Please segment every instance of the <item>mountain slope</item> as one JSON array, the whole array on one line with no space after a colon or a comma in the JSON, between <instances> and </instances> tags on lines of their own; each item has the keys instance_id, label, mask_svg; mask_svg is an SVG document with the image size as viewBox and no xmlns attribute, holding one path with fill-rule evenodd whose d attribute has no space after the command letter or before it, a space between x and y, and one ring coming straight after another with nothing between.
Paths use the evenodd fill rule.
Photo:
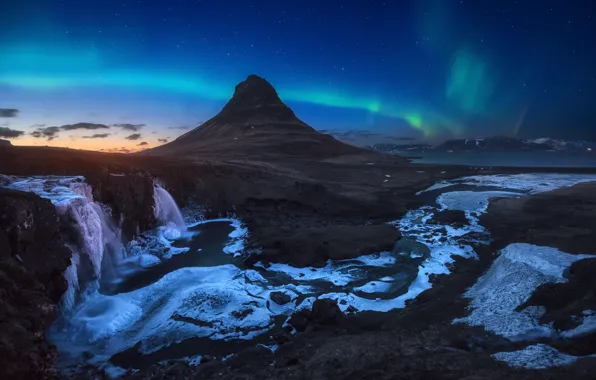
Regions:
<instances>
[{"instance_id":1,"label":"mountain slope","mask_svg":"<svg viewBox=\"0 0 596 380\"><path fill-rule=\"evenodd\" d=\"M312 158L324 158L349 154L367 153L367 151L341 142L328 135L320 133L296 117L293 111L284 104L271 84L264 79L253 74L235 87L234 95L218 114L198 127L167 144L145 151L144 154L161 155L191 156L201 154L217 155L300 156Z\"/></svg>"}]
</instances>

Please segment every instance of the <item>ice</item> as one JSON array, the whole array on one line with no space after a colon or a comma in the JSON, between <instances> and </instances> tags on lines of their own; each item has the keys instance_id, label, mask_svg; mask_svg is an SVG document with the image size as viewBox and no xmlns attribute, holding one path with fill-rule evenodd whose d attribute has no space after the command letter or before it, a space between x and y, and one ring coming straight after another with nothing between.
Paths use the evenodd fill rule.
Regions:
<instances>
[{"instance_id":1,"label":"ice","mask_svg":"<svg viewBox=\"0 0 596 380\"><path fill-rule=\"evenodd\" d=\"M538 319L545 310L538 307L528 307L520 311L515 310L529 299L533 292L542 284L567 282L563 272L574 262L592 256L588 255L573 255L562 252L554 248L537 246L523 243L514 243L501 250L500 255L493 263L488 271L477 280L476 284L466 291L464 296L471 299L470 305L471 313L467 317L456 319L454 323L462 322L474 326L483 326L487 330L513 340L554 336L555 332L551 326L539 324ZM502 288L507 291L494 291Z\"/></svg>"},{"instance_id":2,"label":"ice","mask_svg":"<svg viewBox=\"0 0 596 380\"><path fill-rule=\"evenodd\" d=\"M185 229L185 223L180 210L173 198L159 183L155 183L154 188L154 211L156 219L161 223L166 226L170 224L181 230Z\"/></svg>"},{"instance_id":3,"label":"ice","mask_svg":"<svg viewBox=\"0 0 596 380\"><path fill-rule=\"evenodd\" d=\"M517 367L529 369L541 369L572 364L581 357L572 356L560 352L554 348L544 344L534 344L536 345L531 345L521 350L510 352L502 352L491 355L497 360L502 361L513 367Z\"/></svg>"},{"instance_id":4,"label":"ice","mask_svg":"<svg viewBox=\"0 0 596 380\"><path fill-rule=\"evenodd\" d=\"M146 287L127 293L123 293L109 296L97 294L75 310L68 322L71 327L60 332L53 339L64 340L72 342L70 347L64 347L60 349L76 354L81 347L93 343L102 348L102 354L109 356L131 347L138 342L142 342L141 350L145 353L153 352L174 343L192 337L207 337L211 339L250 339L266 331L272 323L272 313L266 308L266 299L260 295L249 294L246 290L246 283L240 269L230 264L211 268L183 268L169 273L158 281Z\"/></svg>"},{"instance_id":5,"label":"ice","mask_svg":"<svg viewBox=\"0 0 596 380\"><path fill-rule=\"evenodd\" d=\"M93 201L92 188L84 182L84 177L79 176L69 177L46 176L42 177L19 177L7 186L22 191L31 191L43 198L49 199L55 206L58 213L70 217L75 221L80 238L79 244L71 246L72 255L71 264L67 269L64 274L68 287L60 303L62 313L68 312L75 304L78 292L83 291L83 287L97 286L93 283L101 277L103 267L111 267L119 260L123 258L124 249L121 243L120 230L115 226L105 208ZM85 267L90 265L91 277L84 275L90 271Z\"/></svg>"},{"instance_id":6,"label":"ice","mask_svg":"<svg viewBox=\"0 0 596 380\"><path fill-rule=\"evenodd\" d=\"M318 280L328 282L336 286L345 286L360 278L350 269L365 266L388 266L395 263L395 258L388 252L384 252L374 255L366 255L350 260L333 261L329 260L325 267L319 268L314 267L298 268L286 264L276 263L271 264L266 271L282 273L294 280L305 282Z\"/></svg>"},{"instance_id":7,"label":"ice","mask_svg":"<svg viewBox=\"0 0 596 380\"><path fill-rule=\"evenodd\" d=\"M81 308L77 309L71 321L76 322L75 331L80 331L90 343L109 337L124 329L141 318L143 316L141 307L130 301L122 298L105 296L96 293L93 299L81 305Z\"/></svg>"},{"instance_id":8,"label":"ice","mask_svg":"<svg viewBox=\"0 0 596 380\"><path fill-rule=\"evenodd\" d=\"M77 293L79 292L78 270L79 264L79 256L74 254L74 250L69 247L73 253L71 257L71 263L65 271L64 273L64 277L67 283L67 288L60 301L60 311L64 313L70 310L74 307L76 300Z\"/></svg>"},{"instance_id":9,"label":"ice","mask_svg":"<svg viewBox=\"0 0 596 380\"><path fill-rule=\"evenodd\" d=\"M451 210L460 210L466 212L485 212L488 206L488 201L490 198L503 197L520 197L519 193L499 191L483 191L479 192L469 191L453 191L455 192L442 193L437 199L437 201L443 208Z\"/></svg>"},{"instance_id":10,"label":"ice","mask_svg":"<svg viewBox=\"0 0 596 380\"><path fill-rule=\"evenodd\" d=\"M358 291L366 293L386 292L390 290L392 286L392 282L376 281L372 281L362 286L354 288L354 291Z\"/></svg>"},{"instance_id":11,"label":"ice","mask_svg":"<svg viewBox=\"0 0 596 380\"><path fill-rule=\"evenodd\" d=\"M493 187L497 187L502 189L515 190L526 193L535 193L553 190L562 187L572 186L578 183L585 182L596 181L596 176L588 174L569 174L547 173L526 173L524 174L502 175L489 175L469 176L447 181L440 181L427 189L420 192L419 193L442 189L450 186L459 185L464 185Z\"/></svg>"},{"instance_id":12,"label":"ice","mask_svg":"<svg viewBox=\"0 0 596 380\"><path fill-rule=\"evenodd\" d=\"M566 186L596 177L544 175L476 176L437 184L437 188L460 184L505 187L508 191L460 191L444 193L436 199L441 208L426 206L408 212L402 219L390 223L401 231L404 236L426 245L430 251L429 256L420 263L415 277L404 294L387 299L400 269L392 252L382 252L346 260L330 260L322 267L297 268L287 264L273 263L266 267L259 262L253 270L230 265L177 268L147 286L130 292L111 295L92 293L78 305L70 295L62 302L74 305L64 328L53 331L50 335L53 342L59 343L61 354L75 358L80 364L83 351L90 351L98 363L107 363L110 356L139 344L141 354L150 354L190 338L204 338L214 340L249 340L269 331L278 316L290 316L294 311L312 307L317 298L337 299L343 312L352 306L359 311L369 310L382 312L405 307L406 302L432 287L430 277L436 274L448 274L455 257L478 258L471 245L486 243L489 236L478 220L478 213L485 212L490 198L497 196L518 196L558 186ZM590 314L585 316L582 325L563 333L556 332L551 326L537 323L545 309L532 306L516 312L517 307L527 300L535 288L543 283L565 281L563 273L573 261L585 257L570 255L544 247L529 248L541 250L529 253L525 245L511 245L504 250L493 266L465 295L471 298L470 315L458 321L478 325L512 339L557 335L577 336L594 329L594 317ZM178 254L190 253L185 243L193 232L186 229L174 201L160 185L156 185L156 215L162 224L158 229L144 234L128 245L129 257L119 260L123 266L121 274L126 275L127 269L140 271L166 261ZM48 194L66 210L78 203L89 202L90 192L81 177L73 177L48 188L42 180L20 184ZM228 221L234 229L229 235L222 253L237 256L245 253L245 243L248 232L242 221L232 214L225 218L205 221L201 215L186 218L195 222L188 227L216 221ZM445 208L464 211L469 224L456 227L431 223L433 213ZM269 299L273 291L280 291L290 296L291 301L284 305L279 305ZM78 264L74 262L66 273L70 288L77 286L72 276ZM94 217L81 215L82 222L95 229ZM187 357L189 362L197 363L205 352L197 352L196 356ZM99 218L99 224L104 223L98 209L92 206ZM509 289L505 292L490 292L495 289Z\"/></svg>"},{"instance_id":13,"label":"ice","mask_svg":"<svg viewBox=\"0 0 596 380\"><path fill-rule=\"evenodd\" d=\"M570 330L565 331L560 335L565 338L572 338L581 337L596 331L596 314L588 314L583 317L582 323L578 326ZM583 313L590 312L592 311L586 311Z\"/></svg>"}]
</instances>

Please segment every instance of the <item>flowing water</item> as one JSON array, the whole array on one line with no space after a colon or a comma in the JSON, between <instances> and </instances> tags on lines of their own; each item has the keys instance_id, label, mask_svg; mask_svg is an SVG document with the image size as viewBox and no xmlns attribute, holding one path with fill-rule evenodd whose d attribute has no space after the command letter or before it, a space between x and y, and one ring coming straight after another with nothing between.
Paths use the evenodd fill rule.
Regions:
<instances>
[{"instance_id":1,"label":"flowing water","mask_svg":"<svg viewBox=\"0 0 596 380\"><path fill-rule=\"evenodd\" d=\"M65 273L69 288L62 301L63 314L50 329L48 338L59 347L61 364L65 371L84 362L105 369L114 377L127 368L143 368L165 359L183 359L193 364L198 363L202 355L225 357L243 348L261 344L276 348L269 338L274 331L282 327L294 311L310 307L317 298L335 298L343 311L386 311L405 306L405 301L413 298L432 286L429 279L432 274L448 274L455 255L475 259L474 245L487 243L490 237L478 221L492 197L514 197L596 179L594 176L525 174L509 176L476 176L438 183L425 192L436 195L428 205L408 212L402 219L390 222L409 240L409 248L421 243L428 249L422 253L412 247L411 252L382 252L350 260L330 261L323 267L297 268L284 264L257 264L253 269L243 266L245 227L235 218L214 220L185 225L183 217L170 194L159 185L155 185L155 213L162 226L145 233L123 246L120 241L119 230L111 221L108 210L93 201L90 189L82 177L18 179L11 187L34 192L52 200L61 214L72 216L83 239L82 243L74 246L72 264ZM464 210L468 224L457 228L430 222L434 213L444 209ZM272 292L283 292L291 299L281 306L270 299ZM463 185L472 190L457 191Z\"/></svg>"}]
</instances>

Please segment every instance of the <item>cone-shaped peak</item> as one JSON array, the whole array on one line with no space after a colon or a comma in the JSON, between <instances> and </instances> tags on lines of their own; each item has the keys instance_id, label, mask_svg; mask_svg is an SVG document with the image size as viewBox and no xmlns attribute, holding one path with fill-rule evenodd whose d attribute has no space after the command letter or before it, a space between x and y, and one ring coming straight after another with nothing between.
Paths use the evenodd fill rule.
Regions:
<instances>
[{"instance_id":1,"label":"cone-shaped peak","mask_svg":"<svg viewBox=\"0 0 596 380\"><path fill-rule=\"evenodd\" d=\"M236 85L234 94L230 100L216 117L218 120L233 123L249 121L253 123L261 121L294 122L301 123L296 117L292 110L285 105L279 97L273 86L266 80L254 74L248 76L245 80Z\"/></svg>"}]
</instances>

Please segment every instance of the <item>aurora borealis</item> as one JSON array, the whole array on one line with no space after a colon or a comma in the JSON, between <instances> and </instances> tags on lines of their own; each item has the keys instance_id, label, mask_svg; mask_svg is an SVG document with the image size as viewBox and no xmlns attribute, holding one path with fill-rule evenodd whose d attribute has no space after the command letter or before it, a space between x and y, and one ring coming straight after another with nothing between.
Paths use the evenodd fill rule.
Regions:
<instances>
[{"instance_id":1,"label":"aurora borealis","mask_svg":"<svg viewBox=\"0 0 596 380\"><path fill-rule=\"evenodd\" d=\"M319 130L344 131L365 131L374 139L406 137L432 141L457 136L476 137L496 134L596 139L596 111L592 103L596 95L596 12L594 3L587 1L458 1L442 0L400 1L195 1L191 0L155 1L2 0L0 16L0 109L20 111L10 117L0 117L0 128L24 133L5 132L14 144L58 145L88 149L131 150L159 145L214 115L232 94L235 85L253 72L266 78L275 86L283 100L305 121ZM104 130L63 129L78 123L105 125ZM117 125L138 125L139 140L125 139L133 133Z\"/></svg>"}]
</instances>

